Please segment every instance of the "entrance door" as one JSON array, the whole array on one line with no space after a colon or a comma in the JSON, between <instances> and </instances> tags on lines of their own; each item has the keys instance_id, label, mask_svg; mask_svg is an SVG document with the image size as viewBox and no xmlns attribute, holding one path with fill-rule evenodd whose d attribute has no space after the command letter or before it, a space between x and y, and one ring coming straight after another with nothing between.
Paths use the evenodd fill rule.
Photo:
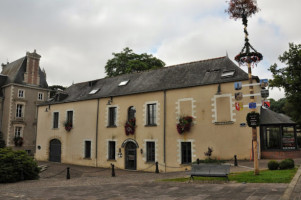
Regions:
<instances>
[{"instance_id":1,"label":"entrance door","mask_svg":"<svg viewBox=\"0 0 301 200\"><path fill-rule=\"evenodd\" d=\"M136 161L137 147L135 143L131 142L127 142L126 146L125 147L125 168L131 170L136 170Z\"/></svg>"},{"instance_id":2,"label":"entrance door","mask_svg":"<svg viewBox=\"0 0 301 200\"><path fill-rule=\"evenodd\" d=\"M50 141L49 161L56 162L61 162L61 142L59 140L55 139L54 139Z\"/></svg>"}]
</instances>

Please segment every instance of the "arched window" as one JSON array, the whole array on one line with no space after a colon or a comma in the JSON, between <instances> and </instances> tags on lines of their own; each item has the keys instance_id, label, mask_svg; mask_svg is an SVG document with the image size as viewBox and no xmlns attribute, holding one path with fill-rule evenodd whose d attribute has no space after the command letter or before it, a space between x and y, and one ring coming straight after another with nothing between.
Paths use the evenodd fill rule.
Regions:
<instances>
[{"instance_id":1,"label":"arched window","mask_svg":"<svg viewBox=\"0 0 301 200\"><path fill-rule=\"evenodd\" d=\"M128 109L128 121L130 121L130 120L135 118L136 110L134 106L130 106Z\"/></svg>"}]
</instances>

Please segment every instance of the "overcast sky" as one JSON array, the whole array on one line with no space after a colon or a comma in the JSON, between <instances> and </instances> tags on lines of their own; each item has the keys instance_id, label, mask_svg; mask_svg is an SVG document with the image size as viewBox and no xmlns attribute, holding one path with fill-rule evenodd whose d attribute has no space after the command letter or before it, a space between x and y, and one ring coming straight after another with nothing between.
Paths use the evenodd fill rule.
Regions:
<instances>
[{"instance_id":1,"label":"overcast sky","mask_svg":"<svg viewBox=\"0 0 301 200\"><path fill-rule=\"evenodd\" d=\"M125 47L129 47L136 53L145 53L152 54L165 62L167 66L182 63L225 56L226 52L232 60L240 51L244 44L243 26L240 20L236 21L230 18L225 11L229 5L223 0L191 0L187 1L181 0L0 0L0 63L11 62L24 56L27 51L33 52L34 48L41 56L40 66L46 70L49 85L59 85L70 86L71 84L105 77L104 67L108 59L113 58L112 53L121 52ZM271 73L267 70L272 63L279 63L278 56L288 49L288 43L301 44L301 11L301 0L258 0L258 5L261 10L254 16L250 18L248 27L250 42L256 50L262 53L264 57L263 61L253 68L253 74L263 78L272 78ZM275 88L270 91L270 97L277 99L283 97L283 92ZM242 68L247 71L246 67Z\"/></svg>"}]
</instances>

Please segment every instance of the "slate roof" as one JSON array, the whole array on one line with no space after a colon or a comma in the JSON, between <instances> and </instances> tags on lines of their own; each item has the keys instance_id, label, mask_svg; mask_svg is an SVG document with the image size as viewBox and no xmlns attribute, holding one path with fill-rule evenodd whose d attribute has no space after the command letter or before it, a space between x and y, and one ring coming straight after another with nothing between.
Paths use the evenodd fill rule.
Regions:
<instances>
[{"instance_id":1,"label":"slate roof","mask_svg":"<svg viewBox=\"0 0 301 200\"><path fill-rule=\"evenodd\" d=\"M265 109L261 108L260 121L260 125L296 125L296 123L290 119L290 117L281 113L277 113L269 109Z\"/></svg>"},{"instance_id":2,"label":"slate roof","mask_svg":"<svg viewBox=\"0 0 301 200\"><path fill-rule=\"evenodd\" d=\"M207 85L221 83L237 81L248 80L248 74L241 69L236 65L227 57L221 57L219 58L205 60L165 67L159 69L146 71L138 73L126 74L114 77L101 79L74 84L64 91L69 95L64 100L60 100L58 103L85 100L99 98L136 94L140 93L160 91L173 89ZM235 74L231 77L222 77L221 74L235 69ZM118 86L119 82L129 80L128 84L124 86ZM89 94L92 90L99 89L99 91L94 94Z\"/></svg>"},{"instance_id":3,"label":"slate roof","mask_svg":"<svg viewBox=\"0 0 301 200\"><path fill-rule=\"evenodd\" d=\"M1 75L7 76L7 78L4 84L0 85L1 88L3 85L11 83L24 84L24 74L26 71L26 69L27 57L25 56L4 66L2 70ZM45 75L44 74L39 67L40 83L40 87L45 88L49 87L48 86Z\"/></svg>"}]
</instances>

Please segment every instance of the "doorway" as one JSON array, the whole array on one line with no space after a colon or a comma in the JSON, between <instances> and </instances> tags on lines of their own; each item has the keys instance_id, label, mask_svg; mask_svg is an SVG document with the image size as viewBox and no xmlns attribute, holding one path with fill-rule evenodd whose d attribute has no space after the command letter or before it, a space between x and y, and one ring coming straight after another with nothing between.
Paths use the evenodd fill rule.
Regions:
<instances>
[{"instance_id":1,"label":"doorway","mask_svg":"<svg viewBox=\"0 0 301 200\"><path fill-rule=\"evenodd\" d=\"M49 157L49 161L54 162L61 162L61 143L58 139L54 139L50 141Z\"/></svg>"},{"instance_id":2,"label":"doorway","mask_svg":"<svg viewBox=\"0 0 301 200\"><path fill-rule=\"evenodd\" d=\"M137 147L135 143L130 141L126 143L125 148L125 169L134 170L136 170L137 166Z\"/></svg>"}]
</instances>

